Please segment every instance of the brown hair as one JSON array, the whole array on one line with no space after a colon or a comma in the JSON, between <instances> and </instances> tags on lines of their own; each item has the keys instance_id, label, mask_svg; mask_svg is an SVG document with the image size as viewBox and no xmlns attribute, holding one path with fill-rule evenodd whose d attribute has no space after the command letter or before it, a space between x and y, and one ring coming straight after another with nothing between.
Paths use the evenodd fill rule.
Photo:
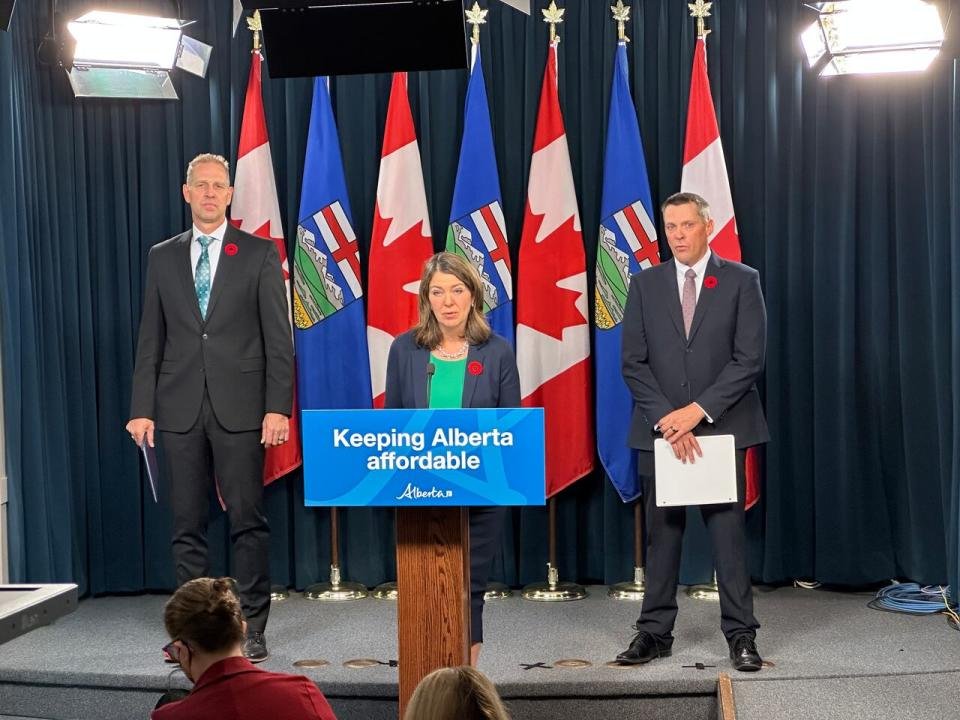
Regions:
<instances>
[{"instance_id":1,"label":"brown hair","mask_svg":"<svg viewBox=\"0 0 960 720\"><path fill-rule=\"evenodd\" d=\"M709 222L711 218L710 207L707 201L701 196L697 194L689 192L678 192L668 197L661 205L661 215L667 206L679 206L689 204L694 204L701 219L705 222Z\"/></svg>"},{"instance_id":2,"label":"brown hair","mask_svg":"<svg viewBox=\"0 0 960 720\"><path fill-rule=\"evenodd\" d=\"M217 652L226 650L243 640L243 615L230 578L198 578L185 583L173 595L166 604L164 611L164 622L166 630L171 639L184 641L206 652Z\"/></svg>"},{"instance_id":3,"label":"brown hair","mask_svg":"<svg viewBox=\"0 0 960 720\"><path fill-rule=\"evenodd\" d=\"M416 344L431 350L437 347L442 339L442 332L430 306L429 294L430 284L435 273L440 272L454 276L466 286L472 297L472 305L468 314L465 332L467 342L472 345L480 344L488 340L492 332L483 312L483 288L480 276L474 265L459 255L447 252L441 252L434 255L425 263L420 283L418 304L419 320L414 329Z\"/></svg>"},{"instance_id":4,"label":"brown hair","mask_svg":"<svg viewBox=\"0 0 960 720\"><path fill-rule=\"evenodd\" d=\"M442 668L434 671L422 679L411 696L403 720L509 720L509 715L492 682L478 670L467 666L452 668Z\"/></svg>"}]
</instances>

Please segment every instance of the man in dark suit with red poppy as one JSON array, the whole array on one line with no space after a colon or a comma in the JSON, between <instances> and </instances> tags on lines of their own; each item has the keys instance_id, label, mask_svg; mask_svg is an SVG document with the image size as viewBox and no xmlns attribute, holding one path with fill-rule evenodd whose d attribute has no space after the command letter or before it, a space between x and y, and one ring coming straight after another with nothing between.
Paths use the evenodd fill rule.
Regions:
<instances>
[{"instance_id":1,"label":"man in dark suit with red poppy","mask_svg":"<svg viewBox=\"0 0 960 720\"><path fill-rule=\"evenodd\" d=\"M756 385L765 360L766 314L757 271L711 253L708 242L714 227L706 200L692 193L677 193L666 200L662 207L665 233L674 259L638 273L631 280L623 322L622 373L635 402L628 443L638 450L638 465L643 487L647 533L646 591L635 637L617 661L638 665L671 653L677 608L676 597L686 507L657 507L653 454L653 441L660 436L671 444L677 458L693 463L701 453L697 436L731 434L736 440L738 503L700 506L712 543L720 593L721 625L736 670L759 671L762 663L754 641L759 624L754 616L744 530L745 449L770 439Z\"/></svg>"},{"instance_id":2,"label":"man in dark suit with red poppy","mask_svg":"<svg viewBox=\"0 0 960 720\"><path fill-rule=\"evenodd\" d=\"M233 195L227 162L220 156L204 153L190 163L181 193L191 209L193 228L154 246L150 251L127 431L136 443L154 445L154 430L162 432L173 517L172 545L178 585L209 574L206 534L211 486L214 482L229 515L236 584L249 629L243 652L254 663L268 657L264 633L270 606L269 530L264 512L262 478L265 448L287 442L293 394L293 346L279 255L274 244L238 230L228 223L225 214Z\"/></svg>"}]
</instances>

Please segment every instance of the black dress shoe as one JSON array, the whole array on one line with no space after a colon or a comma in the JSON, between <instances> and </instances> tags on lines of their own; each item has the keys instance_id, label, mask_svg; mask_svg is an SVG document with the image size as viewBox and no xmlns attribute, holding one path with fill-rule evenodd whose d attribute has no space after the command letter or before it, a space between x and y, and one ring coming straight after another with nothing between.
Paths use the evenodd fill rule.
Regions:
<instances>
[{"instance_id":1,"label":"black dress shoe","mask_svg":"<svg viewBox=\"0 0 960 720\"><path fill-rule=\"evenodd\" d=\"M251 663L258 663L266 660L269 654L267 648L264 633L259 631L249 631L246 638L243 648L243 654Z\"/></svg>"},{"instance_id":2,"label":"black dress shoe","mask_svg":"<svg viewBox=\"0 0 960 720\"><path fill-rule=\"evenodd\" d=\"M741 635L733 640L730 644L730 656L733 666L737 671L754 672L761 670L762 666L762 660L757 650L754 639L749 636Z\"/></svg>"},{"instance_id":3,"label":"black dress shoe","mask_svg":"<svg viewBox=\"0 0 960 720\"><path fill-rule=\"evenodd\" d=\"M656 658L670 656L672 643L668 644L660 642L648 632L640 631L635 636L626 650L618 655L616 659L617 663L634 665L647 663Z\"/></svg>"}]
</instances>

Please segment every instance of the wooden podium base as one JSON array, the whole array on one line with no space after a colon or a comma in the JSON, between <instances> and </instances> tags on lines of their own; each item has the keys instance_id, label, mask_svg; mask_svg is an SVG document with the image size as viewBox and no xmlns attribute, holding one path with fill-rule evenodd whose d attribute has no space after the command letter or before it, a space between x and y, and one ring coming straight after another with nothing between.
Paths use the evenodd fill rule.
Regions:
<instances>
[{"instance_id":1,"label":"wooden podium base","mask_svg":"<svg viewBox=\"0 0 960 720\"><path fill-rule=\"evenodd\" d=\"M397 544L399 675L400 718L402 717L411 694L421 679L435 669L470 664L469 526L467 509L456 508L398 508L397 513Z\"/></svg>"}]
</instances>

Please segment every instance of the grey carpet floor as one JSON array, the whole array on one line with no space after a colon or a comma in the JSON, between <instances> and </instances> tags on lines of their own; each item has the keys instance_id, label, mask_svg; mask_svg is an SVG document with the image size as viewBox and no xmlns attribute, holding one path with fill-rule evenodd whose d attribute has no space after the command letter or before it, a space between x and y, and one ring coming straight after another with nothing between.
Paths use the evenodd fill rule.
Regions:
<instances>
[{"instance_id":1,"label":"grey carpet floor","mask_svg":"<svg viewBox=\"0 0 960 720\"><path fill-rule=\"evenodd\" d=\"M584 601L565 603L535 603L515 598L487 603L485 618L486 641L480 667L495 681L504 697L592 697L645 694L713 693L718 671L730 670L719 622L719 605L681 597L673 656L638 668L611 668L604 665L628 644L640 605L608 599L603 587L593 587ZM791 681L960 671L960 633L949 628L942 617L916 617L874 611L865 607L870 595L782 588L755 592L756 613L763 627L758 636L759 650L772 665L756 675L735 674L738 694L786 693ZM82 601L75 613L0 646L0 682L164 690L170 683L170 667L160 662L160 649L166 641L161 619L164 596L98 598ZM397 669L386 664L351 670L342 664L352 658L370 658L386 663L396 658L395 605L371 599L342 604L308 601L295 594L288 600L274 604L267 635L271 656L263 668L307 674L331 697L359 695L370 697L396 696ZM320 658L330 663L320 668L296 669L294 661ZM591 664L581 669L557 667L558 659L583 659ZM882 698L886 684L877 679L876 690Z\"/></svg>"},{"instance_id":2,"label":"grey carpet floor","mask_svg":"<svg viewBox=\"0 0 960 720\"><path fill-rule=\"evenodd\" d=\"M734 688L737 720L808 720L815 718L826 720L845 720L849 718L909 718L913 720L941 720L960 717L960 672L940 672L927 674L816 678L746 683L736 682Z\"/></svg>"}]
</instances>

